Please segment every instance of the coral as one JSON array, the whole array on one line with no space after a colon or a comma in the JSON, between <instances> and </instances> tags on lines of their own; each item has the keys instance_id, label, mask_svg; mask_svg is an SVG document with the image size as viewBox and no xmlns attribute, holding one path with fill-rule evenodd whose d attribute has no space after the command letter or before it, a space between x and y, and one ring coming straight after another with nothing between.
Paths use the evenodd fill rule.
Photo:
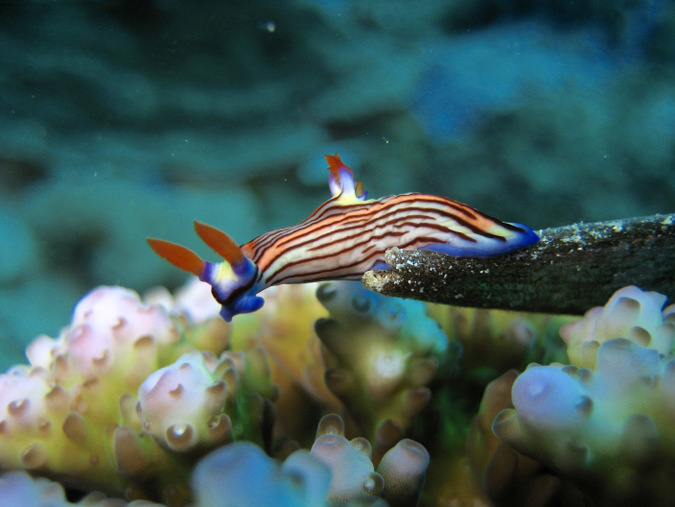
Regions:
<instances>
[{"instance_id":1,"label":"coral","mask_svg":"<svg viewBox=\"0 0 675 507\"><path fill-rule=\"evenodd\" d=\"M428 304L427 309L430 316L439 323L441 327L451 341L456 341L462 345L461 367L465 370L464 377L470 376L487 380L482 383L481 388L490 380L512 368L521 369L532 361L547 362L564 359L563 344L557 335L557 331L562 323L569 321L569 318L523 312L479 309Z\"/></svg>"},{"instance_id":2,"label":"coral","mask_svg":"<svg viewBox=\"0 0 675 507\"><path fill-rule=\"evenodd\" d=\"M310 451L296 450L281 465L269 457L257 446L248 442L237 442L227 445L203 458L195 468L192 484L199 507L253 505L316 506L369 505L381 507L415 506L423 484L430 456L422 444L409 440L401 441L385 455L376 473L371 458L371 447L367 440L359 437L349 441L344 437L344 423L338 415L327 415L320 421L315 442Z\"/></svg>"},{"instance_id":3,"label":"coral","mask_svg":"<svg viewBox=\"0 0 675 507\"><path fill-rule=\"evenodd\" d=\"M63 330L58 339L40 336L26 350L31 366L17 366L0 376L0 463L4 469L25 469L58 479L65 484L133 498L163 499L171 504L182 504L190 497L187 483L191 465L197 457L212 447L232 438L244 438L264 444L269 443L272 411L264 397L274 398L276 391L270 380L266 357L262 351L225 352L217 358L226 342L213 330L207 342L222 349L179 356L192 349L191 317L175 309L173 316L162 306L143 303L135 292L117 287L99 287L83 298L75 308L71 324ZM203 335L209 320L196 324L197 335Z\"/></svg>"},{"instance_id":4,"label":"coral","mask_svg":"<svg viewBox=\"0 0 675 507\"><path fill-rule=\"evenodd\" d=\"M232 329L230 342L235 350L249 350L256 347L262 347L268 353L272 380L279 387L280 395L276 402L276 432L298 441L307 446L311 444L312 435L323 410L339 411L343 405L327 387L324 380L325 366L321 351L321 344L314 330L314 321L327 315L327 311L317 300L315 295L318 283L283 285L268 288L262 294L266 301L264 311L239 315Z\"/></svg>"},{"instance_id":5,"label":"coral","mask_svg":"<svg viewBox=\"0 0 675 507\"><path fill-rule=\"evenodd\" d=\"M48 369L56 365L61 366L74 376L71 381L82 380L101 375L124 377L124 372L134 372L134 378L126 378L128 384L142 379L157 368L157 360L150 362L144 357L135 357L136 353L151 346L161 350L175 344L180 338L180 331L161 308L142 304L137 294L132 291L118 287L101 287L92 291L79 302L74 311L70 326L56 340L42 335L28 346L26 352L31 366ZM129 360L136 362L130 365Z\"/></svg>"},{"instance_id":6,"label":"coral","mask_svg":"<svg viewBox=\"0 0 675 507\"><path fill-rule=\"evenodd\" d=\"M595 368L596 353L601 344L610 339L620 337L629 339L640 345L653 349L662 354L670 354L675 352L675 304L664 308L667 299L665 295L654 292L646 292L635 286L628 286L615 292L604 307L597 307L589 310L581 320L566 325L561 328L560 333L567 346L567 352L571 363L581 368Z\"/></svg>"},{"instance_id":7,"label":"coral","mask_svg":"<svg viewBox=\"0 0 675 507\"><path fill-rule=\"evenodd\" d=\"M430 455L424 446L417 442L409 439L404 439L399 442L383 456L377 468L377 472L384 478L385 486L382 496L392 507L417 505L420 494L425 482L426 472L430 462Z\"/></svg>"},{"instance_id":8,"label":"coral","mask_svg":"<svg viewBox=\"0 0 675 507\"><path fill-rule=\"evenodd\" d=\"M574 505L591 502L598 505L631 505L638 501L656 505L671 504L675 494L668 476L675 463L675 435L672 430L672 419L675 414L674 357L663 355L672 349L672 306L662 310L667 298L661 294L644 292L636 287L626 287L616 292L604 306L589 311L583 319L563 325L559 332L567 344L569 357L575 364L553 363L547 367L532 363L520 376L514 369L491 383L485 391L479 412L472 422L467 450L474 476L488 497L499 505L539 505L543 504Z\"/></svg>"},{"instance_id":9,"label":"coral","mask_svg":"<svg viewBox=\"0 0 675 507\"><path fill-rule=\"evenodd\" d=\"M318 507L327 505L326 498L330 482L330 470L322 462L305 451L296 452L280 465L270 458L255 444L248 442L235 442L209 454L196 465L192 481L192 487L195 492L196 502L199 507L225 507L277 505L287 507Z\"/></svg>"},{"instance_id":10,"label":"coral","mask_svg":"<svg viewBox=\"0 0 675 507\"><path fill-rule=\"evenodd\" d=\"M315 441L310 452L331 468L332 475L328 499L334 502L346 501L364 495L379 496L384 487L384 480L382 476L374 471L374 467L371 460L372 450L370 443L366 439L359 437L348 441L344 436L344 424L341 418L335 415L327 415L320 421Z\"/></svg>"},{"instance_id":11,"label":"coral","mask_svg":"<svg viewBox=\"0 0 675 507\"><path fill-rule=\"evenodd\" d=\"M160 501L169 506L240 505L353 505L404 506L466 502L506 505L630 505L640 501L663 506L675 501L675 490L668 476L675 467L675 358L663 354L672 346L673 306L663 311L664 297L632 287L620 290L606 305L562 329L571 350L594 342L593 369L555 362L548 366L530 365L523 374L503 369L536 360L564 359L551 331L567 319L537 315L449 308L383 297L348 281L276 287L266 293L267 305L260 311L224 324L207 285L193 279L174 295L160 288L141 299L135 292L118 287L99 287L84 297L74 309L72 321L56 339L41 335L25 350L30 364L16 366L0 376L0 468L25 471L89 493L82 505L127 505L102 495L122 496L128 501ZM50 495L54 505L69 505L60 485L9 471L0 481L0 496L19 494L36 501ZM485 384L501 373L487 388L467 434L467 426Z\"/></svg>"},{"instance_id":12,"label":"coral","mask_svg":"<svg viewBox=\"0 0 675 507\"><path fill-rule=\"evenodd\" d=\"M493 439L498 443L491 430L492 419L499 410L485 414L485 408L481 408L482 430L477 432L472 419L479 409L479 403L489 383L511 368L524 368L530 360L564 359L563 343L556 334L562 318L538 314L451 307L427 303L427 312L441 327L448 337L449 345L460 344L462 353L458 360L446 362L430 385L433 395L428 406L411 428L410 437L419 440L429 449L443 449L434 455L426 490L433 491L434 498L443 498L445 503L472 501L477 498L484 500L482 470L486 465L481 460L480 471L473 471L473 475L481 476L477 483L472 478L472 471L464 457L468 446L469 458L472 462L493 450L492 445L478 452L470 446L473 438L485 446Z\"/></svg>"},{"instance_id":13,"label":"coral","mask_svg":"<svg viewBox=\"0 0 675 507\"><path fill-rule=\"evenodd\" d=\"M200 310L205 284L192 284L174 297L162 290L153 291L144 304L136 294L126 289L101 287L88 294L75 308L71 325L57 339L41 336L26 349L31 366L18 366L0 377L1 434L4 444L0 456L2 467L29 469L71 485L134 498L156 498L179 506L191 496L186 484L192 463L211 448L243 439L269 449L272 418L271 402L279 393L270 379L270 362L261 345L275 352L273 367L311 394L319 406L339 405L323 382L325 369L311 322L325 311L312 294L316 287L281 287L271 294L266 312L241 320L236 332L221 322L216 308ZM374 322L371 330L395 349L398 336L406 348L396 355L411 354L417 375L404 379L404 388L434 372L439 360L422 361L433 350L439 357L447 345L443 334L424 314L424 306L416 302L408 308L407 320L402 307L377 295L373 301L347 284L339 295L347 300L332 303L336 315L349 320L349 298L361 309L360 323ZM362 438L346 443L342 420L322 423L312 453L331 463L335 484L347 484L347 488L332 487L331 500L352 497L372 483L371 494L381 493L384 479L374 471L369 442ZM422 446L406 439L394 447L383 464L383 475L390 478L389 498L411 501L419 495L429 458ZM197 351L191 348L196 343L223 348L231 336L240 351ZM398 426L377 459L397 441L402 428ZM344 455L330 450L343 443L353 452ZM379 394L379 402L386 408L389 390ZM304 308L301 320L289 309ZM419 369L431 365L424 376ZM375 386L385 386L385 377ZM372 303L373 313L364 310ZM366 468L353 468L359 462Z\"/></svg>"},{"instance_id":14,"label":"coral","mask_svg":"<svg viewBox=\"0 0 675 507\"><path fill-rule=\"evenodd\" d=\"M144 301L148 303L162 305L171 315L180 316L185 316L188 320L191 327L199 325L212 320L219 316L220 306L214 298L208 285L202 282L195 276L189 278L185 284L177 289L173 295L163 287L158 287L145 294Z\"/></svg>"},{"instance_id":15,"label":"coral","mask_svg":"<svg viewBox=\"0 0 675 507\"><path fill-rule=\"evenodd\" d=\"M414 416L425 407L431 395L426 385L436 373L440 360L448 349L447 339L436 322L427 317L424 303L387 298L371 292L352 282L329 282L321 285L317 291L318 300L329 310L331 318L317 320L315 329L325 348L326 371L325 378L328 388L344 403L348 413L358 424L361 433L376 441L376 461L382 452L398 441Z\"/></svg>"},{"instance_id":16,"label":"coral","mask_svg":"<svg viewBox=\"0 0 675 507\"><path fill-rule=\"evenodd\" d=\"M644 347L625 338L614 338L603 342L597 350L595 371L570 365L554 364L547 366L532 365L516 379L512 389L513 409L502 410L494 420L493 429L497 436L516 450L541 462L572 482L598 505L633 505L639 502L655 505L668 505L675 501L675 489L671 473L675 465L675 436L672 423L675 411L675 358L661 356L656 350Z\"/></svg>"},{"instance_id":17,"label":"coral","mask_svg":"<svg viewBox=\"0 0 675 507\"><path fill-rule=\"evenodd\" d=\"M116 468L108 436L101 430L108 427L111 432L120 421L121 411L128 401L124 394L131 397L145 377L161 366L160 357L167 354L180 338L179 330L160 307L144 306L133 292L119 288L99 288L87 295L76 307L71 324L56 340L43 336L36 339L25 351L32 366L17 366L1 377L2 454L0 460L4 468L24 468L41 471L57 477L76 477L79 484L98 484L107 491L123 491L124 479L110 475Z\"/></svg>"},{"instance_id":18,"label":"coral","mask_svg":"<svg viewBox=\"0 0 675 507\"><path fill-rule=\"evenodd\" d=\"M323 381L325 367L320 352L320 343L314 331L313 323L318 319L326 316L326 311L317 300L316 293L319 284L315 283L284 285L271 287L265 290L263 294L266 301L265 311L252 315L241 315L233 329L231 340L233 347L239 349L246 349L256 345L262 345L273 359L273 378L277 378L285 374L294 382L300 386L317 401L328 406L339 407L340 403L326 387Z\"/></svg>"},{"instance_id":19,"label":"coral","mask_svg":"<svg viewBox=\"0 0 675 507\"><path fill-rule=\"evenodd\" d=\"M213 353L217 355L229 345L232 330L230 326L219 317L220 306L214 299L208 285L200 281L195 277L191 277L184 286L180 287L173 296L166 288L159 287L149 291L144 297L144 303L162 306L174 321L178 323L184 335L185 341L190 345L183 350L187 352L192 348Z\"/></svg>"},{"instance_id":20,"label":"coral","mask_svg":"<svg viewBox=\"0 0 675 507\"><path fill-rule=\"evenodd\" d=\"M409 439L401 440L383 456L376 470L372 461L372 449L370 443L361 436L348 441L345 437L345 428L343 419L334 414L323 417L319 423L315 441L309 453L329 466L332 474L328 499L332 502L340 504L375 496L382 496L391 507L416 505L423 486L430 459L428 451L419 443Z\"/></svg>"},{"instance_id":21,"label":"coral","mask_svg":"<svg viewBox=\"0 0 675 507\"><path fill-rule=\"evenodd\" d=\"M467 455L474 479L490 501L499 506L525 506L558 505L572 507L583 503L583 495L570 483L556 476L541 463L517 451L507 443L501 441L492 431L492 423L497 414L505 409L512 409L511 394L512 385L518 376L517 370L510 370L490 383L485 390L478 413L472 421L467 440Z\"/></svg>"},{"instance_id":22,"label":"coral","mask_svg":"<svg viewBox=\"0 0 675 507\"><path fill-rule=\"evenodd\" d=\"M183 355L173 364L155 371L139 386L137 412L145 431L154 436L162 446L171 451L184 452L199 449L209 449L231 441L243 439L256 441L261 445L269 440L270 418L270 409L265 407L265 399L272 400L278 396L276 388L269 380L266 358L263 349L257 348L246 354L239 352L225 352L218 358L210 354L196 351ZM260 392L250 389L254 385Z\"/></svg>"},{"instance_id":23,"label":"coral","mask_svg":"<svg viewBox=\"0 0 675 507\"><path fill-rule=\"evenodd\" d=\"M0 504L10 506L22 505L27 506L64 507L76 505L91 507L160 507L160 504L142 500L136 500L128 503L122 500L108 498L98 492L90 493L76 503L72 503L67 500L64 490L61 484L42 478L33 478L25 472L16 471L6 473L0 476Z\"/></svg>"}]
</instances>

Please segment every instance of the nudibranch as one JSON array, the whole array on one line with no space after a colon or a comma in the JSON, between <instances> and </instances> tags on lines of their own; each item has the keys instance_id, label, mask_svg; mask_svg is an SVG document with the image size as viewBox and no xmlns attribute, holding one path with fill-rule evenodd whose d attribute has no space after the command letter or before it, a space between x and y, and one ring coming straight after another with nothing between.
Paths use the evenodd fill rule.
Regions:
<instances>
[{"instance_id":1,"label":"nudibranch","mask_svg":"<svg viewBox=\"0 0 675 507\"><path fill-rule=\"evenodd\" d=\"M225 262L215 263L202 260L197 254L182 246L164 240L149 238L148 242L157 254L182 270L192 273L212 286L212 293L221 306L221 315L228 323L236 314L254 312L263 306L264 300L258 294L267 287L279 284L345 279L360 279L365 271L386 267L384 256L386 250L395 247L406 250L427 249L455 256L485 257L506 253L534 243L540 238L526 225L502 222L466 205L447 198L417 193L390 196L379 199L368 199L361 183L356 181L350 168L336 155L326 155L330 170L329 187L333 197L321 205L307 218L298 224L274 230L257 237L240 247L225 233L211 226L195 221L196 232L205 243L223 258Z\"/></svg>"}]
</instances>

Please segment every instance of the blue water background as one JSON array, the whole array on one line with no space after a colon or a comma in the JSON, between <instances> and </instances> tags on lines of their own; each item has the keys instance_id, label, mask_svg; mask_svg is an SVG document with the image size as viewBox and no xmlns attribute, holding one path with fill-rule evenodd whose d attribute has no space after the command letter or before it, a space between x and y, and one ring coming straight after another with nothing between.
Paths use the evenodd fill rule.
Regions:
<instances>
[{"instance_id":1,"label":"blue water background","mask_svg":"<svg viewBox=\"0 0 675 507\"><path fill-rule=\"evenodd\" d=\"M23 347L41 332L56 337L77 300L93 286L120 284L141 291L159 284L175 287L186 277L150 252L144 238L154 236L179 242L213 259L192 231L193 218L217 225L241 243L272 228L299 222L329 196L324 153L340 153L374 197L417 190L458 199L504 220L522 222L537 228L675 211L675 6L664 0L549 2L507 1L328 1L248 2L143 0L99 0L88 2L17 1L0 3L0 315L1 367L20 361Z\"/></svg>"}]
</instances>

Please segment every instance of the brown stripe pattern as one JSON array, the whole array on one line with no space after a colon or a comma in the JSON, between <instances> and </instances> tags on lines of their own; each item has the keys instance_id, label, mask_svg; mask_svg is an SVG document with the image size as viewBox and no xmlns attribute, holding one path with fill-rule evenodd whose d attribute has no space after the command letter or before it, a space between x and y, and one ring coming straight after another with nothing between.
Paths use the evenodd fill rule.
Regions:
<instances>
[{"instance_id":1,"label":"brown stripe pattern","mask_svg":"<svg viewBox=\"0 0 675 507\"><path fill-rule=\"evenodd\" d=\"M259 267L259 280L267 286L283 283L296 283L330 279L359 279L365 271L373 268L378 262L383 263L385 250L394 247L409 250L430 247L456 256L467 255L488 256L506 252L532 242L521 238L532 231L528 228L502 222L464 204L446 198L417 193L411 193L367 201L341 200L339 195L322 204L313 214L299 224L270 231L243 245L241 251Z\"/></svg>"}]
</instances>

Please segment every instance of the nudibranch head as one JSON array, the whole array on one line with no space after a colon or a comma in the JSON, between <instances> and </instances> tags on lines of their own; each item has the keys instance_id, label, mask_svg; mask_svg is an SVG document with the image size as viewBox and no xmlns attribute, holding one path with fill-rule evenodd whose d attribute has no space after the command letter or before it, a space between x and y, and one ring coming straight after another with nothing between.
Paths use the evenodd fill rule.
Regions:
<instances>
[{"instance_id":1,"label":"nudibranch head","mask_svg":"<svg viewBox=\"0 0 675 507\"><path fill-rule=\"evenodd\" d=\"M202 260L198 255L187 248L167 241L151 238L147 240L152 249L160 256L178 268L198 276L201 281L211 284L213 296L222 307L219 314L229 323L234 315L253 312L261 308L265 301L256 294L263 288L259 280L259 271L256 265L244 255L240 247L226 233L206 224L196 221L194 225L197 233L204 242L217 253L223 257L224 261L219 263L214 263Z\"/></svg>"},{"instance_id":2,"label":"nudibranch head","mask_svg":"<svg viewBox=\"0 0 675 507\"><path fill-rule=\"evenodd\" d=\"M331 173L329 177L329 186L331 193L334 197L350 198L354 198L362 201L366 200L367 192L364 190L363 183L359 181L355 181L353 172L347 165L343 163L339 155L336 152L335 155L324 155L329 165L328 169Z\"/></svg>"}]
</instances>

